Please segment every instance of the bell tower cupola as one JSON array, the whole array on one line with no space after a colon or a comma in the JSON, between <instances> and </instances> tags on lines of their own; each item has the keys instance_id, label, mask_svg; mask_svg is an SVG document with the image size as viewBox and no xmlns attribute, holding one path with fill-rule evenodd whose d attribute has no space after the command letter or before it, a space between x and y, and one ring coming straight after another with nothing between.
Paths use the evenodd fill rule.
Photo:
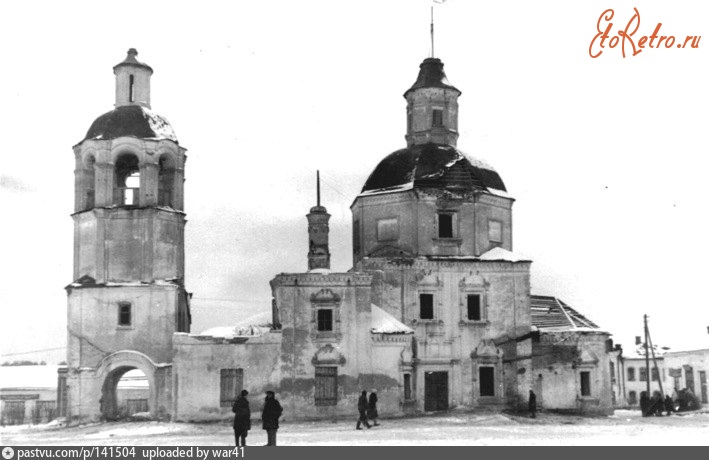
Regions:
<instances>
[{"instance_id":1,"label":"bell tower cupola","mask_svg":"<svg viewBox=\"0 0 709 460\"><path fill-rule=\"evenodd\" d=\"M113 67L113 69L116 79L116 98L115 107L119 107L129 105L138 105L150 109L150 80L153 70L150 66L137 60L136 57L138 53L135 48L129 48L125 60Z\"/></svg>"},{"instance_id":2,"label":"bell tower cupola","mask_svg":"<svg viewBox=\"0 0 709 460\"><path fill-rule=\"evenodd\" d=\"M408 147L430 143L452 146L456 147L458 136L458 97L462 94L459 90L450 84L443 70L444 65L440 59L431 57L426 59L421 63L418 77L414 84L404 93L404 97L407 101L407 130L406 139Z\"/></svg>"}]
</instances>

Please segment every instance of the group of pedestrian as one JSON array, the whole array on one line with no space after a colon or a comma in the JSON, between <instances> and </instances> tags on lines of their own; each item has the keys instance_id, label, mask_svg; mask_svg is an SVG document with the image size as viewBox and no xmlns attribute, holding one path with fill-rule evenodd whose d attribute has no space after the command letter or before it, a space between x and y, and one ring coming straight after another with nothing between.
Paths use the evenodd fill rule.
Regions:
<instances>
[{"instance_id":1,"label":"group of pedestrian","mask_svg":"<svg viewBox=\"0 0 709 460\"><path fill-rule=\"evenodd\" d=\"M648 397L647 393L643 391L640 397L640 405L642 416L662 416L664 411L669 416L673 412L675 412L675 403L673 399L670 395L667 395L663 398L659 391L654 391L652 398Z\"/></svg>"},{"instance_id":2,"label":"group of pedestrian","mask_svg":"<svg viewBox=\"0 0 709 460\"><path fill-rule=\"evenodd\" d=\"M377 426L381 425L377 421L378 415L377 406L378 398L375 390L372 390L368 398L366 391L362 391L358 401L358 406L359 418L356 425L356 430L362 430L361 425L364 424L367 428L371 428L371 426ZM372 425L368 422L372 420Z\"/></svg>"},{"instance_id":3,"label":"group of pedestrian","mask_svg":"<svg viewBox=\"0 0 709 460\"><path fill-rule=\"evenodd\" d=\"M247 390L242 390L232 407L234 414L233 428L235 435L236 446L246 446L246 438L251 427L251 413L249 403L246 397L249 393ZM279 427L279 419L283 410L273 391L267 391L262 412L262 427L267 433L267 442L266 446L276 446L276 434Z\"/></svg>"}]
</instances>

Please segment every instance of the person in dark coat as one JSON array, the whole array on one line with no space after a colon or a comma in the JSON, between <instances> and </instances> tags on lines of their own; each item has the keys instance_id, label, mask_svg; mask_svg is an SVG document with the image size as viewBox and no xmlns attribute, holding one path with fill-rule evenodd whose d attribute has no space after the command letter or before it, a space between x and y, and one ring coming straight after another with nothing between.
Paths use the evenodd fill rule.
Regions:
<instances>
[{"instance_id":1,"label":"person in dark coat","mask_svg":"<svg viewBox=\"0 0 709 460\"><path fill-rule=\"evenodd\" d=\"M273 391L267 391L264 405L262 413L262 428L267 431L267 440L268 438L267 446L276 446L276 434L279 427L279 418L283 411L282 407L279 402L275 399L275 395Z\"/></svg>"},{"instance_id":2,"label":"person in dark coat","mask_svg":"<svg viewBox=\"0 0 709 460\"><path fill-rule=\"evenodd\" d=\"M641 393L640 400L640 404L641 414L645 417L649 415L648 412L650 404L650 399L645 391L644 391L642 392Z\"/></svg>"},{"instance_id":3,"label":"person in dark coat","mask_svg":"<svg viewBox=\"0 0 709 460\"><path fill-rule=\"evenodd\" d=\"M235 435L236 446L246 446L246 439L248 432L251 428L251 415L249 403L245 396L249 395L247 390L242 390L240 395L233 404L232 410L235 414L233 423L233 427Z\"/></svg>"},{"instance_id":4,"label":"person in dark coat","mask_svg":"<svg viewBox=\"0 0 709 460\"><path fill-rule=\"evenodd\" d=\"M665 410L668 416L673 412L674 412L674 402L671 396L669 394L665 396L664 405Z\"/></svg>"},{"instance_id":5,"label":"person in dark coat","mask_svg":"<svg viewBox=\"0 0 709 460\"><path fill-rule=\"evenodd\" d=\"M367 414L366 414L368 406L367 394L366 391L362 391L360 398L359 396L358 404L359 418L356 425L356 430L361 430L361 424L363 423L367 428L371 428L371 426L367 420Z\"/></svg>"},{"instance_id":6,"label":"person in dark coat","mask_svg":"<svg viewBox=\"0 0 709 460\"><path fill-rule=\"evenodd\" d=\"M376 390L372 390L369 396L367 411L367 418L373 422L373 426L381 426L377 421L378 415L377 406L378 398L376 392Z\"/></svg>"},{"instance_id":7,"label":"person in dark coat","mask_svg":"<svg viewBox=\"0 0 709 460\"><path fill-rule=\"evenodd\" d=\"M536 394L531 390L529 390L528 407L529 412L531 418L536 418L537 407L536 398Z\"/></svg>"}]
</instances>

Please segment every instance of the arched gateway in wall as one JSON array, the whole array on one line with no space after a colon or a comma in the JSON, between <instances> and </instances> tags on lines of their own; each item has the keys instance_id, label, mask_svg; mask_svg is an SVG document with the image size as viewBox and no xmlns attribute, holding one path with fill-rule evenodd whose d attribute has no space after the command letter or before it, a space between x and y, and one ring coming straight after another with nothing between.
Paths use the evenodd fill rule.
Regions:
<instances>
[{"instance_id":1,"label":"arched gateway in wall","mask_svg":"<svg viewBox=\"0 0 709 460\"><path fill-rule=\"evenodd\" d=\"M148 406L152 417L156 418L160 415L158 410L160 406L159 401L164 398L156 384L156 374L159 368L152 360L143 353L128 350L124 350L113 353L102 360L97 372L97 378L101 385L101 396L99 404L102 419L113 420L119 418L117 387L120 380L126 372L135 369L141 370L148 380L149 390Z\"/></svg>"}]
</instances>

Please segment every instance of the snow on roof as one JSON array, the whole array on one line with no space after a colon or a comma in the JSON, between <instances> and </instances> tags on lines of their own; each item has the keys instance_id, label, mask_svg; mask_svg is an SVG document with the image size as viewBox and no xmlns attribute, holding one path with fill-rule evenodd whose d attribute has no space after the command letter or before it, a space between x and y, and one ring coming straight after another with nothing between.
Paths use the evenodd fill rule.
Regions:
<instances>
[{"instance_id":1,"label":"snow on roof","mask_svg":"<svg viewBox=\"0 0 709 460\"><path fill-rule=\"evenodd\" d=\"M29 365L27 366L0 366L0 388L4 389L17 388L51 388L56 389L58 382L58 368L64 366L52 365Z\"/></svg>"},{"instance_id":2,"label":"snow on roof","mask_svg":"<svg viewBox=\"0 0 709 460\"><path fill-rule=\"evenodd\" d=\"M588 332L605 332L599 326L559 299L551 296L546 296L532 295L530 308L531 312L532 325L542 331L555 332L565 331Z\"/></svg>"},{"instance_id":3,"label":"snow on roof","mask_svg":"<svg viewBox=\"0 0 709 460\"><path fill-rule=\"evenodd\" d=\"M308 273L317 274L329 274L333 273L332 270L325 268L315 268L317 269L312 269L308 271Z\"/></svg>"},{"instance_id":4,"label":"snow on roof","mask_svg":"<svg viewBox=\"0 0 709 460\"><path fill-rule=\"evenodd\" d=\"M519 254L517 254L500 247L496 247L483 254L478 258L481 260L495 261L499 260L513 262L530 261L532 260Z\"/></svg>"},{"instance_id":5,"label":"snow on roof","mask_svg":"<svg viewBox=\"0 0 709 460\"><path fill-rule=\"evenodd\" d=\"M495 195L500 197L509 198L511 199L512 197L508 192L488 187L487 190L490 194Z\"/></svg>"},{"instance_id":6,"label":"snow on roof","mask_svg":"<svg viewBox=\"0 0 709 460\"><path fill-rule=\"evenodd\" d=\"M410 328L379 307L374 304L371 304L371 333L390 334L412 334L415 332Z\"/></svg>"},{"instance_id":7,"label":"snow on roof","mask_svg":"<svg viewBox=\"0 0 709 460\"><path fill-rule=\"evenodd\" d=\"M237 337L255 337L263 335L269 332L272 327L272 314L269 310L263 312L245 319L232 326L222 326L210 328L196 335L230 339Z\"/></svg>"},{"instance_id":8,"label":"snow on roof","mask_svg":"<svg viewBox=\"0 0 709 460\"><path fill-rule=\"evenodd\" d=\"M358 195L363 196L376 195L386 193L399 192L403 191L412 190L414 185L413 180L412 181L399 185L377 189L370 190L364 191Z\"/></svg>"}]
</instances>

